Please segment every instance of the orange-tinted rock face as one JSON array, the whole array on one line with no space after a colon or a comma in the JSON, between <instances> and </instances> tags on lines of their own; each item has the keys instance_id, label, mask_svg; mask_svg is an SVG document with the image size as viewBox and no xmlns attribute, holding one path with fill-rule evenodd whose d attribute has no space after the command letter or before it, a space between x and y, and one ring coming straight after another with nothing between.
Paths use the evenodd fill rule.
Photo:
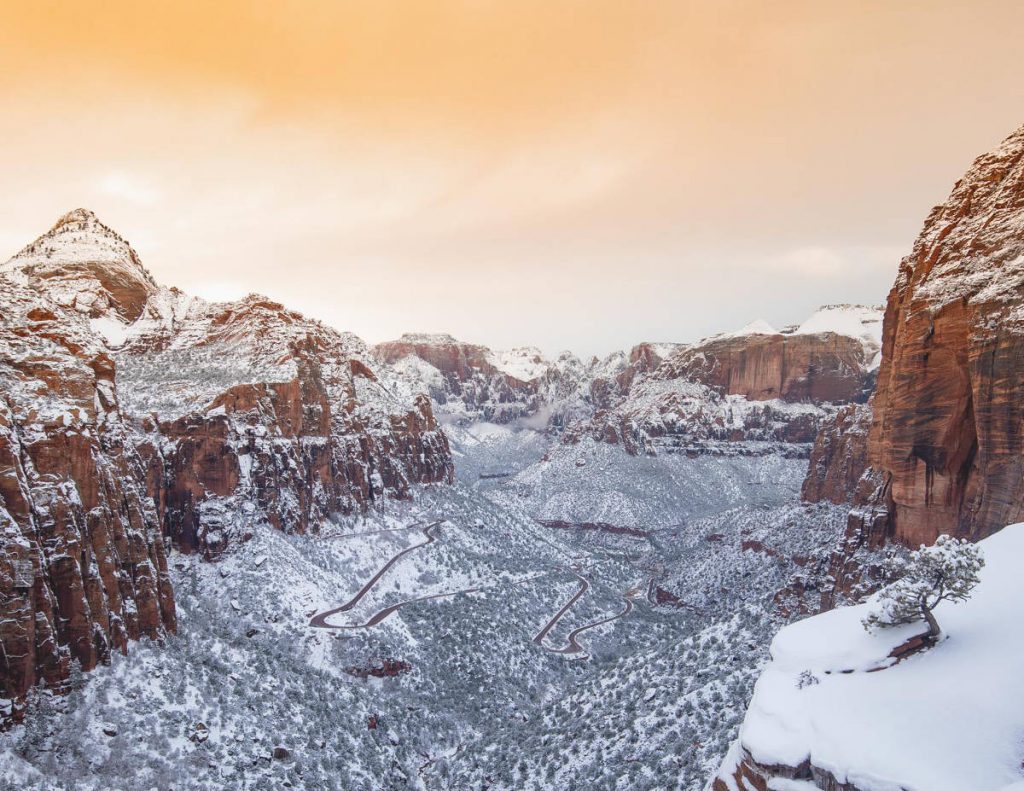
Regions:
<instances>
[{"instance_id":1,"label":"orange-tinted rock face","mask_svg":"<svg viewBox=\"0 0 1024 791\"><path fill-rule=\"evenodd\" d=\"M488 349L483 346L458 341L450 336L442 335L407 335L398 340L377 344L373 349L374 355L383 362L393 364L409 357L415 357L439 370L452 394L461 395L472 386L471 382L480 375L487 378L500 374L499 370L487 359Z\"/></svg>"},{"instance_id":2,"label":"orange-tinted rock face","mask_svg":"<svg viewBox=\"0 0 1024 791\"><path fill-rule=\"evenodd\" d=\"M36 292L5 282L0 317L0 503L0 696L20 701L31 686L40 681L60 685L68 676L75 660L87 671L116 651L127 651L128 641L144 635L156 640L175 627L174 603L157 513L140 480L141 461L135 452L119 410L114 389L114 365L78 315L55 306L40 311Z\"/></svg>"},{"instance_id":3,"label":"orange-tinted rock face","mask_svg":"<svg viewBox=\"0 0 1024 791\"><path fill-rule=\"evenodd\" d=\"M589 382L589 394L593 405L598 409L605 410L613 408L628 394L634 383L645 377L653 374L669 355L684 347L678 345L641 343L631 349L620 370L616 370L613 374L605 376L597 375Z\"/></svg>"},{"instance_id":4,"label":"orange-tinted rock face","mask_svg":"<svg viewBox=\"0 0 1024 791\"><path fill-rule=\"evenodd\" d=\"M869 443L870 464L884 475L894 537L906 544L932 543L939 534L948 533L977 540L1024 517L1024 404L1021 377L1024 349L1024 130L1018 130L993 152L978 158L944 204L932 211L910 255L904 258L886 310L882 360Z\"/></svg>"},{"instance_id":5,"label":"orange-tinted rock face","mask_svg":"<svg viewBox=\"0 0 1024 791\"><path fill-rule=\"evenodd\" d=\"M534 416L541 412L549 413L553 423L559 427L566 418L565 411L557 408L558 403L568 398L579 384L583 374L583 365L573 356L565 352L557 361L545 360L536 349L521 348L506 352L495 352L484 346L462 342L448 335L406 334L398 340L379 344L373 347L373 354L379 361L395 366L428 392L444 411L454 418L470 421L480 420L505 423Z\"/></svg>"},{"instance_id":6,"label":"orange-tinted rock face","mask_svg":"<svg viewBox=\"0 0 1024 791\"><path fill-rule=\"evenodd\" d=\"M839 504L853 501L858 483L868 466L867 451L867 439L871 421L871 408L865 405L851 404L840 410L833 419L822 425L812 449L808 473L802 488L802 498L809 502L827 501Z\"/></svg>"},{"instance_id":7,"label":"orange-tinted rock face","mask_svg":"<svg viewBox=\"0 0 1024 791\"><path fill-rule=\"evenodd\" d=\"M792 402L802 401L843 403L865 399L870 380L864 344L855 338L834 333L806 334L754 334L709 339L670 358L663 371L673 377L684 376L712 387L727 395L741 395L752 400L779 399Z\"/></svg>"},{"instance_id":8,"label":"orange-tinted rock face","mask_svg":"<svg viewBox=\"0 0 1024 791\"><path fill-rule=\"evenodd\" d=\"M192 301L184 306L149 305L139 332L114 354L122 370L118 387L131 413L152 416L150 432L138 445L149 466L148 483L166 531L181 549L216 556L255 522L264 520L284 531L302 533L316 529L332 515L358 512L384 497L408 497L414 484L451 482L453 471L450 450L426 396L400 392L403 384L373 367L379 366L359 339L333 331L263 298L253 296L223 307ZM168 376L155 388L153 381Z\"/></svg>"},{"instance_id":9,"label":"orange-tinted rock face","mask_svg":"<svg viewBox=\"0 0 1024 791\"><path fill-rule=\"evenodd\" d=\"M374 357L383 362L405 368L413 367L410 373L426 386L432 399L456 415L503 423L536 414L545 404L544 392L547 382L546 367L538 355L525 372L511 373L500 368L492 351L486 347L457 340L449 335L423 335L407 334L396 340L377 344L373 349Z\"/></svg>"}]
</instances>

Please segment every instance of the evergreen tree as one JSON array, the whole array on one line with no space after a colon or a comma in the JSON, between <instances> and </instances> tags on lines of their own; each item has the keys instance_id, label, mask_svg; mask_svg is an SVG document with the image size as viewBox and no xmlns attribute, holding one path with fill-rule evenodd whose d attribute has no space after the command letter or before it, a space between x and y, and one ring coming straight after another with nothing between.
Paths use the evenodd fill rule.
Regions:
<instances>
[{"instance_id":1,"label":"evergreen tree","mask_svg":"<svg viewBox=\"0 0 1024 791\"><path fill-rule=\"evenodd\" d=\"M892 559L888 564L889 570L899 575L898 579L878 593L870 613L862 622L867 631L924 620L929 624L929 637L936 638L942 633L932 611L942 601L965 601L979 581L978 575L984 564L980 546L944 535L939 537L933 546L927 547L923 545L906 559Z\"/></svg>"}]
</instances>

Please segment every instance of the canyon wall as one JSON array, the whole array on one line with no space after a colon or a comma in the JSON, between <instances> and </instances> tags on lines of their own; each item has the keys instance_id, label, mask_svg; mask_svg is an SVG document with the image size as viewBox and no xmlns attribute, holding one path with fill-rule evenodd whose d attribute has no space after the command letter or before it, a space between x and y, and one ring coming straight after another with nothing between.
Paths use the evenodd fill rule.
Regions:
<instances>
[{"instance_id":1,"label":"canyon wall","mask_svg":"<svg viewBox=\"0 0 1024 791\"><path fill-rule=\"evenodd\" d=\"M156 284L127 242L83 209L70 213L0 269L0 722L22 717L26 692L38 682L61 688L77 661L86 671L141 636L159 639L175 629L174 597L167 571L166 546L214 558L262 522L291 533L313 531L332 516L359 512L384 498L407 498L416 484L451 483L454 469L446 438L434 417L430 399L375 360L364 343L256 295L232 303L209 303Z\"/></svg>"},{"instance_id":2,"label":"canyon wall","mask_svg":"<svg viewBox=\"0 0 1024 791\"><path fill-rule=\"evenodd\" d=\"M886 306L877 389L870 407L846 408L817 437L804 492L806 500L853 501L845 540L831 558L832 589L824 592L821 605L824 610L877 588L877 550L892 541L911 547L933 543L942 533L978 541L1024 518L1024 275L1024 131L1021 127L991 152L977 158L943 203L932 210L909 255L902 260ZM741 743L713 783L715 790L737 787L766 788L793 780L809 781L816 787L855 791L860 785L838 781L810 759L799 766L759 765Z\"/></svg>"}]
</instances>

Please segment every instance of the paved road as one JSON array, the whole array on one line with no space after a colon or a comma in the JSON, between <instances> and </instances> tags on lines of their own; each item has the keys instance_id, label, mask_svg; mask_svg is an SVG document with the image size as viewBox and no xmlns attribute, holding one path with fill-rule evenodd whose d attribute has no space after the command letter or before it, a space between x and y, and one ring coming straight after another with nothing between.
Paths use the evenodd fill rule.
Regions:
<instances>
[{"instance_id":1,"label":"paved road","mask_svg":"<svg viewBox=\"0 0 1024 791\"><path fill-rule=\"evenodd\" d=\"M589 581L573 571L575 577L580 580L581 584L579 589L576 593L555 615L533 639L533 642L543 647L543 642L549 632L556 626L559 621L578 600L586 593L590 586Z\"/></svg>"},{"instance_id":2,"label":"paved road","mask_svg":"<svg viewBox=\"0 0 1024 791\"><path fill-rule=\"evenodd\" d=\"M539 574L511 583L499 583L491 585L474 587L428 595L405 600L384 608L376 613L366 623L350 625L335 625L326 623L326 618L339 611L333 610L314 617L310 625L319 628L344 629L361 629L375 626L406 605L437 599L456 596L462 594L480 592L507 585L510 587L523 584L539 578L543 574Z\"/></svg>"},{"instance_id":3,"label":"paved road","mask_svg":"<svg viewBox=\"0 0 1024 791\"><path fill-rule=\"evenodd\" d=\"M436 540L436 536L431 531L441 523L435 522L423 528L425 541L407 548L398 553L389 560L363 587L354 597L344 604L336 608L319 613L312 618L309 625L318 628L333 628L326 622L328 618L339 613L348 611L355 607L359 602L376 584L387 571L397 562L406 555L432 543Z\"/></svg>"},{"instance_id":4,"label":"paved road","mask_svg":"<svg viewBox=\"0 0 1024 791\"><path fill-rule=\"evenodd\" d=\"M624 598L625 606L622 611L613 615L580 627L572 631L568 636L566 645L558 649L545 648L551 652L566 655L580 653L584 650L579 644L577 640L578 636L584 632L606 623L612 622L629 614L633 608L633 604L632 600L628 598Z\"/></svg>"}]
</instances>

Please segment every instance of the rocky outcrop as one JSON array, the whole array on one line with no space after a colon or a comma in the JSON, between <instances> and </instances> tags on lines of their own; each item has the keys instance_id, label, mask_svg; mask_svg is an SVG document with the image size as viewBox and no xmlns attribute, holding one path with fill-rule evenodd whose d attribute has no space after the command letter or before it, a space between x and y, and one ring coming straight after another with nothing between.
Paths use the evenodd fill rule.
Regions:
<instances>
[{"instance_id":1,"label":"rocky outcrop","mask_svg":"<svg viewBox=\"0 0 1024 791\"><path fill-rule=\"evenodd\" d=\"M68 679L75 661L87 671L116 651L127 651L128 641L145 635L156 640L175 628L175 610L158 515L144 488L142 463L120 411L115 388L115 365L80 313L39 297L38 291L0 279L0 532L0 697L11 700L10 717L21 718L25 693L38 682L59 686Z\"/></svg>"},{"instance_id":2,"label":"rocky outcrop","mask_svg":"<svg viewBox=\"0 0 1024 791\"><path fill-rule=\"evenodd\" d=\"M695 454L740 452L742 445L760 444L743 452L777 452L806 455L819 432L843 404L865 400L873 385L880 330L879 309L843 305L824 307L801 326L779 333L760 322L738 333L716 336L691 346L678 346L663 355L639 346L613 377L595 378L591 385L594 416L571 426L562 439L570 444L585 437L620 445L631 454L653 454L664 451Z\"/></svg>"},{"instance_id":3,"label":"rocky outcrop","mask_svg":"<svg viewBox=\"0 0 1024 791\"><path fill-rule=\"evenodd\" d=\"M509 351L494 351L484 346L462 342L447 334L405 334L400 339L375 345L371 351L377 359L393 367L412 385L424 387L443 413L450 419L466 423L477 421L504 423L526 420L533 428L560 428L587 409L584 405L588 366L567 351L554 360L547 359L536 349L529 347L516 348Z\"/></svg>"},{"instance_id":4,"label":"rocky outcrop","mask_svg":"<svg viewBox=\"0 0 1024 791\"><path fill-rule=\"evenodd\" d=\"M809 760L796 767L760 764L745 750L741 750L740 759L727 775L716 777L711 786L711 791L732 791L738 788L747 791L767 791L778 787L778 781L789 781L793 783L809 784L802 787L818 789L822 791L862 791L857 786L847 782L840 782L827 770L813 765Z\"/></svg>"},{"instance_id":5,"label":"rocky outcrop","mask_svg":"<svg viewBox=\"0 0 1024 791\"><path fill-rule=\"evenodd\" d=\"M351 514L385 497L408 497L414 484L451 482L453 469L446 437L435 421L430 400L378 364L358 337L339 333L256 294L234 303L213 304L165 291L152 300L113 355L121 369L118 390L131 413L142 418L140 452L150 465L149 491L158 503L165 529L183 550L215 555L224 550L233 535L244 534L254 521L264 520L287 532L307 533L334 514Z\"/></svg>"},{"instance_id":6,"label":"rocky outcrop","mask_svg":"<svg viewBox=\"0 0 1024 791\"><path fill-rule=\"evenodd\" d=\"M637 383L620 403L611 409L597 411L591 419L572 425L563 436L563 443L574 444L587 437L603 442L620 445L631 455L654 455L660 452L680 452L700 454L725 452L723 446L732 446L731 452L738 452L741 443L799 444L809 446L817 434L820 423L831 413L828 409L812 404L789 404L779 401L752 401L739 396L724 396L709 387L684 379L663 379L653 376Z\"/></svg>"},{"instance_id":7,"label":"rocky outcrop","mask_svg":"<svg viewBox=\"0 0 1024 791\"><path fill-rule=\"evenodd\" d=\"M878 310L859 306L838 305L825 307L802 325L792 330L777 332L761 322L744 331L712 337L672 355L657 373L662 379L685 379L703 384L725 395L737 395L755 401L779 399L788 402L841 403L866 401L873 386L873 364L878 348L877 334Z\"/></svg>"},{"instance_id":8,"label":"rocky outcrop","mask_svg":"<svg viewBox=\"0 0 1024 791\"><path fill-rule=\"evenodd\" d=\"M822 425L814 441L807 475L802 488L802 498L810 503L826 501L838 504L853 502L858 483L868 467L867 441L872 415L870 407L858 404L851 404L839 410L832 419Z\"/></svg>"},{"instance_id":9,"label":"rocky outcrop","mask_svg":"<svg viewBox=\"0 0 1024 791\"><path fill-rule=\"evenodd\" d=\"M85 209L76 209L61 217L50 231L25 248L0 268L8 277L24 284L28 283L58 305L71 308L94 320L115 315L120 321L133 322L141 313L147 301L157 290L157 285L127 241L99 221L93 213Z\"/></svg>"},{"instance_id":10,"label":"rocky outcrop","mask_svg":"<svg viewBox=\"0 0 1024 791\"><path fill-rule=\"evenodd\" d=\"M409 496L415 484L451 482L453 471L450 450L426 396L376 361L359 338L332 330L257 295L232 303L212 304L155 284L129 245L87 211L77 209L0 269L0 700L0 711L19 718L26 691L38 682L60 687L77 661L86 671L143 635L157 640L175 628L174 598L167 572L165 539L183 551L216 557L260 521L291 533L314 530L333 515L357 512L384 498Z\"/></svg>"},{"instance_id":11,"label":"rocky outcrop","mask_svg":"<svg viewBox=\"0 0 1024 791\"><path fill-rule=\"evenodd\" d=\"M932 210L910 254L902 261L886 310L882 360L869 443L870 462L885 478L892 534L907 546L933 542L938 535L946 533L977 540L1024 516L1024 401L1020 373L1024 350L1024 132L1021 128L990 153L977 159L943 204Z\"/></svg>"},{"instance_id":12,"label":"rocky outcrop","mask_svg":"<svg viewBox=\"0 0 1024 791\"><path fill-rule=\"evenodd\" d=\"M1019 376L1024 355L1024 131L1021 127L993 151L976 159L944 203L932 210L910 254L903 259L886 307L877 391L872 402L866 446L867 470L861 475L863 436L869 413L858 409L841 412L818 439L804 493L808 499L842 501L844 489L854 502L843 543L830 558L831 586L822 593L821 610L862 597L884 583L878 550L894 542L909 546L932 543L943 533L978 541L1024 518L1024 387ZM820 788L856 791L857 785L842 783L806 762L801 766L761 766L743 749L729 759L712 788L767 788L772 779L804 779ZM912 639L889 654L897 660L923 647Z\"/></svg>"},{"instance_id":13,"label":"rocky outcrop","mask_svg":"<svg viewBox=\"0 0 1024 791\"><path fill-rule=\"evenodd\" d=\"M668 357L685 347L681 344L657 344L645 342L635 346L626 354L614 354L599 363L595 360L591 365L593 372L588 385L590 400L595 409L603 410L611 409L621 402L630 392L635 383L653 374Z\"/></svg>"}]
</instances>

